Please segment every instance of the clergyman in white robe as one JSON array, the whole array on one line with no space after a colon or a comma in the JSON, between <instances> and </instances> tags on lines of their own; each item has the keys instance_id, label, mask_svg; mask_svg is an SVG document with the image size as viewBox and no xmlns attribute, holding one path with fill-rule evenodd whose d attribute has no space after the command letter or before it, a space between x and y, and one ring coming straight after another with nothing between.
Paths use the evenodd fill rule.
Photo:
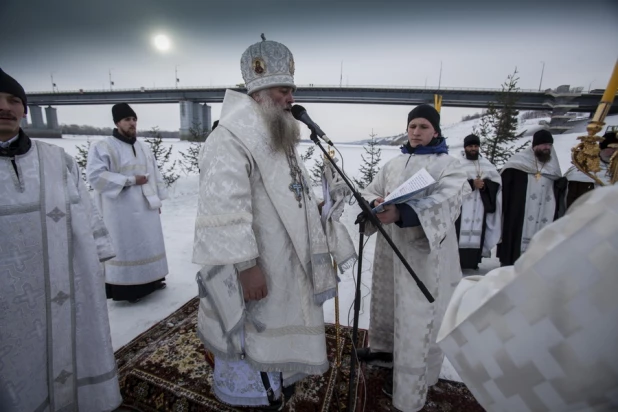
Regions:
<instances>
[{"instance_id":1,"label":"clergyman in white robe","mask_svg":"<svg viewBox=\"0 0 618 412\"><path fill-rule=\"evenodd\" d=\"M465 152L462 152L461 167L466 172L472 191L463 198L461 215L457 222L459 237L459 245L460 261L462 269L477 269L483 257L491 257L491 251L497 244L500 239L502 227L501 223L502 211L502 180L495 166L479 153L477 160L471 160L467 158ZM484 181L484 187L480 190L475 188L473 182L476 178Z\"/></svg>"},{"instance_id":2,"label":"clergyman in white robe","mask_svg":"<svg viewBox=\"0 0 618 412\"><path fill-rule=\"evenodd\" d=\"M462 277L459 261L458 246L455 224L461 210L462 196L471 191L458 159L446 154L446 143L441 139L445 152L434 154L402 154L391 160L381 169L373 181L361 194L369 201L384 197L424 167L438 183L415 196L408 204L416 213L421 224L417 227L398 227L393 224L385 225L385 229L417 275L435 299L435 303L429 303L382 235L378 234L374 258L369 336L371 351L393 353L393 405L400 410L407 412L421 410L425 404L428 388L437 383L443 360L443 354L435 342L441 319L452 292ZM366 232L371 233L371 224Z\"/></svg>"},{"instance_id":3,"label":"clergyman in white robe","mask_svg":"<svg viewBox=\"0 0 618 412\"><path fill-rule=\"evenodd\" d=\"M193 262L203 266L197 277L201 300L198 318L198 333L206 348L215 355L214 391L220 400L233 405L255 406L269 404L259 371L268 373L271 387L277 399L282 391L278 373L283 372L283 386L288 386L310 374L322 374L328 370L322 302L335 294L336 279L316 200L307 184L310 180L295 149L294 155L302 170L304 183L299 201L291 189L290 168L286 153L273 150L269 144L269 132L262 120L258 103L249 96L228 90L224 99L219 126L207 139L200 163L200 191L196 223ZM237 273L258 264L267 281L268 295L262 300L245 302Z\"/></svg>"},{"instance_id":4,"label":"clergyman in white robe","mask_svg":"<svg viewBox=\"0 0 618 412\"><path fill-rule=\"evenodd\" d=\"M438 338L438 343L478 402L489 412L562 412L567 411L590 412L618 411L618 300L615 295L618 290L618 185L596 189L580 197L562 218L544 228L534 236L527 251L511 266L498 268L483 276L471 276L464 278L456 290L446 312Z\"/></svg>"},{"instance_id":5,"label":"clergyman in white robe","mask_svg":"<svg viewBox=\"0 0 618 412\"><path fill-rule=\"evenodd\" d=\"M105 295L102 261L114 257L114 251L110 237L82 180L76 162L59 147L30 139L20 130L16 151L8 157L0 156L0 408L4 412L39 411L43 412L72 411L105 412L115 410L121 403L116 365L112 348Z\"/></svg>"},{"instance_id":6,"label":"clergyman in white robe","mask_svg":"<svg viewBox=\"0 0 618 412\"><path fill-rule=\"evenodd\" d=\"M164 182L153 155L148 145L136 139L130 142L115 129L114 136L106 138L93 144L88 152L87 177L96 194L97 203L106 225L109 230L117 250L117 257L104 263L108 297L117 300L136 300L161 287L161 282L169 272L160 217L161 202L168 197ZM148 183L141 185L135 185L137 175L148 176Z\"/></svg>"}]
</instances>

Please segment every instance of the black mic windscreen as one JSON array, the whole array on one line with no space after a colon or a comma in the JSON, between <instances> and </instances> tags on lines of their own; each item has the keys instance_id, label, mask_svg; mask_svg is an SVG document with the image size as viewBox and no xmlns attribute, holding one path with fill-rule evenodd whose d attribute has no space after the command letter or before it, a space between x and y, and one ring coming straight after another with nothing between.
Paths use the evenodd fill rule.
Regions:
<instances>
[{"instance_id":1,"label":"black mic windscreen","mask_svg":"<svg viewBox=\"0 0 618 412\"><path fill-rule=\"evenodd\" d=\"M291 112L293 116L296 120L300 120L300 118L305 112L306 114L306 110L303 106L299 105L295 105L291 108Z\"/></svg>"}]
</instances>

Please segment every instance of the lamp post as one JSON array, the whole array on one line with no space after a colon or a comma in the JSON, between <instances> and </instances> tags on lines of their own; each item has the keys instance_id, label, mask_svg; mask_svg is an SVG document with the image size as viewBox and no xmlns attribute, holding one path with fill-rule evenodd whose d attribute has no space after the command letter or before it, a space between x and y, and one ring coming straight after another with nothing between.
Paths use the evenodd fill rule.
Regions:
<instances>
[{"instance_id":1,"label":"lamp post","mask_svg":"<svg viewBox=\"0 0 618 412\"><path fill-rule=\"evenodd\" d=\"M55 82L54 81L53 74L55 72L50 73L51 82L52 86L52 92L58 91L57 90L57 86Z\"/></svg>"},{"instance_id":2,"label":"lamp post","mask_svg":"<svg viewBox=\"0 0 618 412\"><path fill-rule=\"evenodd\" d=\"M112 80L112 75L111 73L112 69L110 68L108 73L109 75L109 79L110 91L114 90L113 89L114 83Z\"/></svg>"},{"instance_id":3,"label":"lamp post","mask_svg":"<svg viewBox=\"0 0 618 412\"><path fill-rule=\"evenodd\" d=\"M539 92L541 91L543 76L544 72L545 62L543 61L541 61L542 65L542 70L540 79L539 88Z\"/></svg>"}]
</instances>

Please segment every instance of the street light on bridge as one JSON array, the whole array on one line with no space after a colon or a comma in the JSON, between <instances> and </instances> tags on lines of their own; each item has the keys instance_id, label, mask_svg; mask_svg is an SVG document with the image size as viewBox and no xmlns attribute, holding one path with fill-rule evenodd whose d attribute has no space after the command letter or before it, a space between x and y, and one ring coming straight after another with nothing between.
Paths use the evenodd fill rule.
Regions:
<instances>
[{"instance_id":1,"label":"street light on bridge","mask_svg":"<svg viewBox=\"0 0 618 412\"><path fill-rule=\"evenodd\" d=\"M54 83L53 74L55 72L51 72L50 75L52 87L52 92L58 91L57 90L57 86L55 82Z\"/></svg>"},{"instance_id":2,"label":"street light on bridge","mask_svg":"<svg viewBox=\"0 0 618 412\"><path fill-rule=\"evenodd\" d=\"M113 89L114 83L112 80L112 76L111 73L112 69L109 69L109 77L110 91L114 90Z\"/></svg>"}]
</instances>

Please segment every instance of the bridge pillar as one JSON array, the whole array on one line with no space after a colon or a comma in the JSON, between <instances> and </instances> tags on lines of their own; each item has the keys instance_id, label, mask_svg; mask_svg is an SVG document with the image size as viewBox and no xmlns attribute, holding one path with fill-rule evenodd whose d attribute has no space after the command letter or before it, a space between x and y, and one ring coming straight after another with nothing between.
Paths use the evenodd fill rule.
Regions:
<instances>
[{"instance_id":1,"label":"bridge pillar","mask_svg":"<svg viewBox=\"0 0 618 412\"><path fill-rule=\"evenodd\" d=\"M193 126L199 128L205 128L203 117L202 105L201 104L197 102L193 102Z\"/></svg>"},{"instance_id":2,"label":"bridge pillar","mask_svg":"<svg viewBox=\"0 0 618 412\"><path fill-rule=\"evenodd\" d=\"M191 138L190 130L193 126L193 122L194 116L193 117L194 102L185 100L179 102L180 108L180 125L179 136L181 140L187 140Z\"/></svg>"},{"instance_id":3,"label":"bridge pillar","mask_svg":"<svg viewBox=\"0 0 618 412\"><path fill-rule=\"evenodd\" d=\"M34 129L43 129L45 128L45 124L43 119L42 108L39 106L30 106L29 105L28 110L30 112L32 127Z\"/></svg>"},{"instance_id":4,"label":"bridge pillar","mask_svg":"<svg viewBox=\"0 0 618 412\"><path fill-rule=\"evenodd\" d=\"M57 109L53 107L49 106L45 108L47 123L47 128L53 130L59 129L59 126L57 114Z\"/></svg>"},{"instance_id":5,"label":"bridge pillar","mask_svg":"<svg viewBox=\"0 0 618 412\"><path fill-rule=\"evenodd\" d=\"M579 107L579 103L572 101L582 94L582 88L572 88L568 85L562 85L553 90L548 90L546 94L552 97L553 100L544 102L546 105L550 106L552 111L551 118L548 128L554 134L560 134L564 133L572 128L569 123L573 116L569 115L568 112Z\"/></svg>"},{"instance_id":6,"label":"bridge pillar","mask_svg":"<svg viewBox=\"0 0 618 412\"><path fill-rule=\"evenodd\" d=\"M203 126L205 130L209 132L212 131L212 124L211 107L207 104L203 104L202 108L203 116Z\"/></svg>"}]
</instances>

